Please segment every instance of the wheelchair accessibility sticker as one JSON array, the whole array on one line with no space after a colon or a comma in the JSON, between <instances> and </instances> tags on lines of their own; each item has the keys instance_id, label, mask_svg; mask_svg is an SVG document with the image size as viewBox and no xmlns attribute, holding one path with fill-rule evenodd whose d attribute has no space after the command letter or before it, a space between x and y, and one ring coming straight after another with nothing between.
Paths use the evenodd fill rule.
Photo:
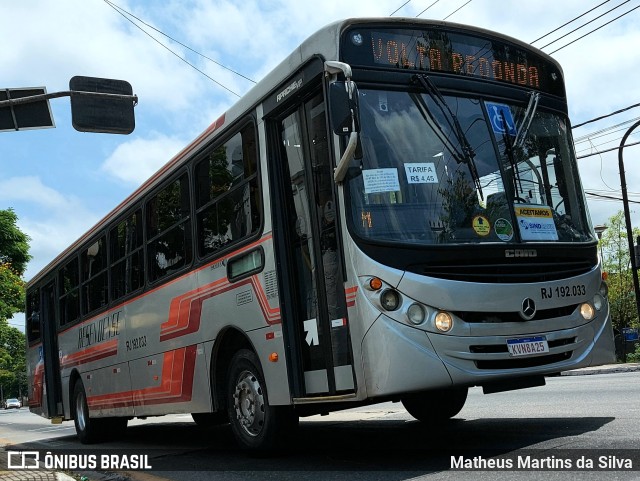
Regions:
<instances>
[{"instance_id":1,"label":"wheelchair accessibility sticker","mask_svg":"<svg viewBox=\"0 0 640 481\"><path fill-rule=\"evenodd\" d=\"M514 120L509 105L490 102L486 102L485 104L492 128L494 133L503 135L508 134L512 136L516 136L517 132Z\"/></svg>"}]
</instances>

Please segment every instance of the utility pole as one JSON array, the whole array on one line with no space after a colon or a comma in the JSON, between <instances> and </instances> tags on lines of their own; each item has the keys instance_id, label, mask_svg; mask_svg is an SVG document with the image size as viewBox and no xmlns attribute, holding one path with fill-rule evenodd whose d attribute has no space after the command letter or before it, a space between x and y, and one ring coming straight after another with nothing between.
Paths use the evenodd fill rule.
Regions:
<instances>
[{"instance_id":1,"label":"utility pole","mask_svg":"<svg viewBox=\"0 0 640 481\"><path fill-rule=\"evenodd\" d=\"M623 158L623 150L626 140L631 134L633 130L640 126L640 120L629 128L623 137L620 144L618 153L620 178L626 226L630 257L634 287L634 292L638 317L640 320L640 291L637 268L638 269L635 253L634 243L629 204Z\"/></svg>"}]
</instances>

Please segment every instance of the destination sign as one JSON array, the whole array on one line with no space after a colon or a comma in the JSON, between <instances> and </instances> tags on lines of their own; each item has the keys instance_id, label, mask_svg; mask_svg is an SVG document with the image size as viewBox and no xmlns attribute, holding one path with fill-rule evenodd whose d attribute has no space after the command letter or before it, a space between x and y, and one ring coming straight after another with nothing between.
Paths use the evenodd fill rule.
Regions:
<instances>
[{"instance_id":1,"label":"destination sign","mask_svg":"<svg viewBox=\"0 0 640 481\"><path fill-rule=\"evenodd\" d=\"M438 29L415 30L411 29L355 28L346 32L342 46L344 61L353 66L399 69L451 74L506 83L532 89L539 90L560 96L565 95L561 74L556 65L541 56L518 45L488 37Z\"/></svg>"}]
</instances>

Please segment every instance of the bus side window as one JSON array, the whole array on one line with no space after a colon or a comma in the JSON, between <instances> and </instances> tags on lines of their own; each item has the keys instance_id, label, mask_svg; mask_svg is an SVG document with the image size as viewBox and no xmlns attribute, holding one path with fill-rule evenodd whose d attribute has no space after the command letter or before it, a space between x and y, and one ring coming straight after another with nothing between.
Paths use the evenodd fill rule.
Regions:
<instances>
[{"instance_id":1,"label":"bus side window","mask_svg":"<svg viewBox=\"0 0 640 481\"><path fill-rule=\"evenodd\" d=\"M88 247L81 252L82 286L82 312L86 314L90 313L101 307L107 305L109 301L108 296L107 255L106 240L106 236L103 235Z\"/></svg>"},{"instance_id":2,"label":"bus side window","mask_svg":"<svg viewBox=\"0 0 640 481\"><path fill-rule=\"evenodd\" d=\"M258 177L257 176L257 148L254 125L250 124L224 143L206 152L203 158L195 165L195 180L198 252L202 258L254 234L260 226Z\"/></svg>"},{"instance_id":3,"label":"bus side window","mask_svg":"<svg viewBox=\"0 0 640 481\"><path fill-rule=\"evenodd\" d=\"M63 326L78 320L80 316L79 271L79 265L78 258L76 256L60 269L59 274L60 297L59 301L60 309L60 325Z\"/></svg>"},{"instance_id":4,"label":"bus side window","mask_svg":"<svg viewBox=\"0 0 640 481\"><path fill-rule=\"evenodd\" d=\"M144 268L142 222L142 214L141 209L137 209L133 214L112 228L109 235L111 259L111 299L116 300L142 287L144 282Z\"/></svg>"},{"instance_id":5,"label":"bus side window","mask_svg":"<svg viewBox=\"0 0 640 481\"><path fill-rule=\"evenodd\" d=\"M148 277L151 282L158 280L179 270L189 265L192 259L192 250L190 216L190 202L187 173L185 173L167 186L151 199L147 205L147 237Z\"/></svg>"},{"instance_id":6,"label":"bus side window","mask_svg":"<svg viewBox=\"0 0 640 481\"><path fill-rule=\"evenodd\" d=\"M27 293L26 331L27 337L29 343L35 342L40 340L40 289L37 287Z\"/></svg>"}]
</instances>

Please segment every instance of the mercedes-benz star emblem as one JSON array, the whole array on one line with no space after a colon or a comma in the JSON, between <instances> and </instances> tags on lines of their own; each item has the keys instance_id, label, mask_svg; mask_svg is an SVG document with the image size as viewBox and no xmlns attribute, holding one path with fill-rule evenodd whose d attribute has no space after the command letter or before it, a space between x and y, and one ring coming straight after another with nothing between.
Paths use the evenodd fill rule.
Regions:
<instances>
[{"instance_id":1,"label":"mercedes-benz star emblem","mask_svg":"<svg viewBox=\"0 0 640 481\"><path fill-rule=\"evenodd\" d=\"M523 299L521 312L519 313L521 317L525 320L530 320L534 317L536 313L536 309L535 302L530 298Z\"/></svg>"}]
</instances>

